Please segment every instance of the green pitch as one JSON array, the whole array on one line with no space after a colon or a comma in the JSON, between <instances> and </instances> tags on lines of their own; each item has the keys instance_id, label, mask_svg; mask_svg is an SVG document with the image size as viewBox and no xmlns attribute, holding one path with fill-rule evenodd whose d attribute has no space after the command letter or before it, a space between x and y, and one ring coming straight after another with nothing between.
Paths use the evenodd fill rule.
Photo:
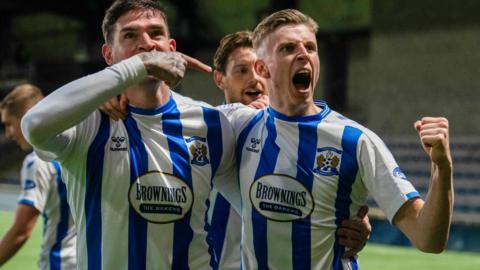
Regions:
<instances>
[{"instance_id":1,"label":"green pitch","mask_svg":"<svg viewBox=\"0 0 480 270\"><path fill-rule=\"evenodd\" d=\"M3 270L17 270L21 269L23 270L38 269L37 263L39 258L41 242L42 226L43 221L41 216L38 217L37 223L32 234L30 238L24 245L16 254L16 255L0 268ZM14 217L14 213L10 212L0 211L0 238L4 235L12 224Z\"/></svg>"},{"instance_id":2,"label":"green pitch","mask_svg":"<svg viewBox=\"0 0 480 270\"><path fill-rule=\"evenodd\" d=\"M438 255L422 253L412 248L396 247L374 244L370 243L360 255L360 269L367 270L403 270L407 269L424 270L463 270L480 269L480 254L476 253L458 252L448 251ZM19 252L6 264L0 269L5 270L16 270L20 269L24 270L37 269L37 263L41 242L41 218L39 218L32 236ZM14 213L10 212L0 211L0 236L3 236L9 227L14 217Z\"/></svg>"}]
</instances>

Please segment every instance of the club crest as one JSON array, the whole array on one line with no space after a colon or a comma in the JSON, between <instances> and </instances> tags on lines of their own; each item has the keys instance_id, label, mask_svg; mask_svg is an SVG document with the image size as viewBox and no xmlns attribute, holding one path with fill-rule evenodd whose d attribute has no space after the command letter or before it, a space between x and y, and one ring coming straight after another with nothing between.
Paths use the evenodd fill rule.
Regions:
<instances>
[{"instance_id":1,"label":"club crest","mask_svg":"<svg viewBox=\"0 0 480 270\"><path fill-rule=\"evenodd\" d=\"M202 137L195 136L190 138L186 140L189 145L189 149L192 158L191 163L199 166L203 166L210 163L208 157L208 148L206 143L206 139Z\"/></svg>"},{"instance_id":2,"label":"club crest","mask_svg":"<svg viewBox=\"0 0 480 270\"><path fill-rule=\"evenodd\" d=\"M321 175L329 176L334 175L338 175L340 166L341 158L342 151L331 147L326 147L322 148L318 148L317 151L316 162L316 166L313 171Z\"/></svg>"}]
</instances>

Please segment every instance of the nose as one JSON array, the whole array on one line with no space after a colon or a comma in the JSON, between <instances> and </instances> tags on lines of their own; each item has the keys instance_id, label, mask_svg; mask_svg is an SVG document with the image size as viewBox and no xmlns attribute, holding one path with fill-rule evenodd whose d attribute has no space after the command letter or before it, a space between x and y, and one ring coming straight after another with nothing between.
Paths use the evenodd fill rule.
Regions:
<instances>
[{"instance_id":1,"label":"nose","mask_svg":"<svg viewBox=\"0 0 480 270\"><path fill-rule=\"evenodd\" d=\"M308 51L304 44L301 44L297 47L299 48L298 50L297 59L300 60L307 60L308 58Z\"/></svg>"},{"instance_id":2,"label":"nose","mask_svg":"<svg viewBox=\"0 0 480 270\"><path fill-rule=\"evenodd\" d=\"M155 47L155 42L151 39L149 34L147 33L143 33L140 38L139 41L138 46L138 50L142 52L147 52L152 51Z\"/></svg>"},{"instance_id":3,"label":"nose","mask_svg":"<svg viewBox=\"0 0 480 270\"><path fill-rule=\"evenodd\" d=\"M255 87L258 82L260 78L260 76L256 73L254 69L252 68L250 71L250 77L248 83L249 81L249 86L251 87Z\"/></svg>"}]
</instances>

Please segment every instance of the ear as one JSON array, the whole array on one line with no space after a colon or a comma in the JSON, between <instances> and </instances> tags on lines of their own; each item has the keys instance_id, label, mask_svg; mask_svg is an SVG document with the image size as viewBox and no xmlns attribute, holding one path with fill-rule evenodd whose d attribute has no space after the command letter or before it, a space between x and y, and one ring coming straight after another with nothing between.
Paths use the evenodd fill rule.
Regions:
<instances>
[{"instance_id":1,"label":"ear","mask_svg":"<svg viewBox=\"0 0 480 270\"><path fill-rule=\"evenodd\" d=\"M214 81L218 88L221 88L219 89L223 90L225 89L224 87L225 85L223 79L224 79L224 75L219 71L215 70L214 69L213 76Z\"/></svg>"},{"instance_id":2,"label":"ear","mask_svg":"<svg viewBox=\"0 0 480 270\"><path fill-rule=\"evenodd\" d=\"M254 64L254 68L256 73L260 76L267 79L270 78L270 74L268 70L268 68L263 60L257 59Z\"/></svg>"},{"instance_id":3,"label":"ear","mask_svg":"<svg viewBox=\"0 0 480 270\"><path fill-rule=\"evenodd\" d=\"M112 46L106 43L102 45L102 54L104 58L107 65L111 65L113 64L112 55Z\"/></svg>"},{"instance_id":4,"label":"ear","mask_svg":"<svg viewBox=\"0 0 480 270\"><path fill-rule=\"evenodd\" d=\"M176 40L174 39L169 39L169 47L171 51L176 51Z\"/></svg>"}]
</instances>

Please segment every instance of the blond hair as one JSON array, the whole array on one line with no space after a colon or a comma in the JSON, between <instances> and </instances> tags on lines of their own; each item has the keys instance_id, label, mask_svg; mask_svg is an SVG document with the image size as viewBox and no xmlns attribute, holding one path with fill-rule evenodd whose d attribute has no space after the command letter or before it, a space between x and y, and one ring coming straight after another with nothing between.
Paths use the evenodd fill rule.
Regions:
<instances>
[{"instance_id":1,"label":"blond hair","mask_svg":"<svg viewBox=\"0 0 480 270\"><path fill-rule=\"evenodd\" d=\"M312 18L305 14L295 9L285 9L276 12L272 14L265 18L258 24L253 32L253 46L255 49L259 48L263 41L266 37L277 29L283 26L292 25L304 25L308 27L312 32L316 34L318 30L318 25Z\"/></svg>"},{"instance_id":2,"label":"blond hair","mask_svg":"<svg viewBox=\"0 0 480 270\"><path fill-rule=\"evenodd\" d=\"M0 104L0 111L7 111L11 114L21 116L32 107L41 100L44 96L39 88L31 84L23 84L16 87L9 93L3 99Z\"/></svg>"}]
</instances>

